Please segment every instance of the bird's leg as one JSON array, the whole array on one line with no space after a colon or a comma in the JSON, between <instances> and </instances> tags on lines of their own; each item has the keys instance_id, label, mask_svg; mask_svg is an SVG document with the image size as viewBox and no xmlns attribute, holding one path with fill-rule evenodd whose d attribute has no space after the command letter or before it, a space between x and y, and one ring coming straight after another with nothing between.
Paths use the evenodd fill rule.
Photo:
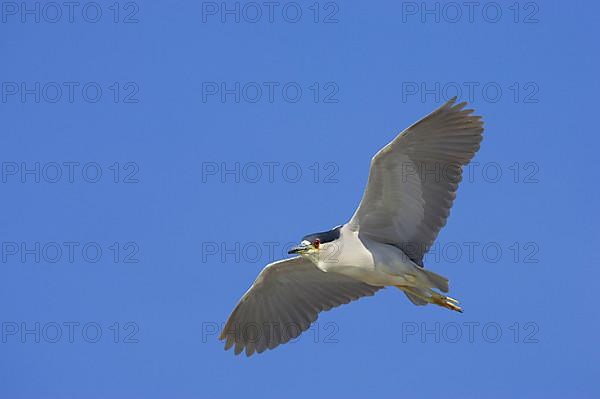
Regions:
<instances>
[{"instance_id":1,"label":"bird's leg","mask_svg":"<svg viewBox=\"0 0 600 399\"><path fill-rule=\"evenodd\" d=\"M437 305L459 312L463 312L462 308L458 305L459 301L450 297L440 294L432 290L430 290L432 302Z\"/></svg>"},{"instance_id":2,"label":"bird's leg","mask_svg":"<svg viewBox=\"0 0 600 399\"><path fill-rule=\"evenodd\" d=\"M412 287L404 286L397 286L398 288L415 296L424 300L429 303L435 304L442 307L459 312L463 312L462 308L457 304L460 302L453 298L440 294L435 291L431 289L427 289L429 295L424 294L422 290L412 289Z\"/></svg>"}]
</instances>

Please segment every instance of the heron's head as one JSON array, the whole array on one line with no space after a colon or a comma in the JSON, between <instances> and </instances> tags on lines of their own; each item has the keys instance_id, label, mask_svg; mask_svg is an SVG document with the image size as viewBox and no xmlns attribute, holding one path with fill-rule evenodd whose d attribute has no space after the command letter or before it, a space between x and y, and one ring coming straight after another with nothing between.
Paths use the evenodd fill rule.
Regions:
<instances>
[{"instance_id":1,"label":"heron's head","mask_svg":"<svg viewBox=\"0 0 600 399\"><path fill-rule=\"evenodd\" d=\"M339 239L341 226L339 226L331 230L324 232L315 233L304 236L299 244L291 249L287 254L297 254L309 257L317 255L320 253L329 252L336 245L335 241Z\"/></svg>"}]
</instances>

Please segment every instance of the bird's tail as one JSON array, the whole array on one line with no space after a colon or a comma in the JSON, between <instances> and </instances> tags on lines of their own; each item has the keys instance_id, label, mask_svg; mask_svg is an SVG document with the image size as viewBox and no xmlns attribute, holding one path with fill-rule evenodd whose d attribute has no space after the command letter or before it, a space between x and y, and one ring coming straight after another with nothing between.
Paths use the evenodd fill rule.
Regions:
<instances>
[{"instance_id":1,"label":"bird's tail","mask_svg":"<svg viewBox=\"0 0 600 399\"><path fill-rule=\"evenodd\" d=\"M414 304L418 306L423 306L429 303L425 300L411 293L407 292L403 290L408 299ZM425 295L425 293L422 294Z\"/></svg>"},{"instance_id":2,"label":"bird's tail","mask_svg":"<svg viewBox=\"0 0 600 399\"><path fill-rule=\"evenodd\" d=\"M429 289L434 288L447 293L449 289L449 283L447 278L431 271L421 268L418 270L421 274L419 280L424 286L423 288L411 287L412 293L402 289L410 301L414 304L420 306L426 305L429 301L422 299L429 296Z\"/></svg>"},{"instance_id":3,"label":"bird's tail","mask_svg":"<svg viewBox=\"0 0 600 399\"><path fill-rule=\"evenodd\" d=\"M445 293L449 291L449 280L445 277L426 269L422 268L421 270L426 276L430 283L432 288L435 288Z\"/></svg>"}]
</instances>

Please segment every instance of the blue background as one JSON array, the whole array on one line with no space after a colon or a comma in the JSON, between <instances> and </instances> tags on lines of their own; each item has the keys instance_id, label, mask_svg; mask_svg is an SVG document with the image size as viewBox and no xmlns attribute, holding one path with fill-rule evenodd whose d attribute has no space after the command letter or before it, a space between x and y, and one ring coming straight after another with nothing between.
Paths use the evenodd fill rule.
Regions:
<instances>
[{"instance_id":1,"label":"blue background","mask_svg":"<svg viewBox=\"0 0 600 399\"><path fill-rule=\"evenodd\" d=\"M528 3L499 2L502 14L495 24L494 8L482 17L483 2L470 21L466 8L458 18L449 7L421 17L420 3L387 1L376 4L319 3L318 23L310 3L299 3L303 15L297 24L285 20L277 7L272 24L266 14L254 24L251 9L235 23L235 16L204 15L201 2L182 2L121 4L117 24L108 3L101 3L102 16L96 24L85 20L77 8L71 23L66 14L56 23L4 11L0 25L0 81L4 82L0 110L0 158L5 168L1 185L0 238L3 250L0 268L0 318L3 334L0 344L0 397L228 397L246 395L268 397L434 397L598 397L597 368L598 295L597 214L597 136L598 4L551 1ZM458 94L484 116L486 129L473 179L462 184L448 224L438 238L443 249L477 242L474 254L429 256L428 267L450 278L452 295L464 303L464 315L432 307L415 307L397 290L387 289L370 298L322 314L312 330L293 343L251 358L224 352L215 332L263 266L304 235L346 222L361 199L371 156L404 128L454 95L452 81L465 89L465 81L478 83L472 99L466 89ZM265 92L256 103L251 90L236 96L205 95L203 88L224 82L229 89L249 83L278 82L272 103ZM80 162L72 182L63 174L57 183L47 182L53 163ZM73 261L34 249L78 242ZM77 82L72 102L65 91L55 103L52 83ZM81 167L93 161L103 174L97 183L85 181ZM96 263L80 254L87 242L101 247L102 255ZM287 82L302 88L302 97L295 103L280 90ZM263 165L258 180L251 168L266 162L278 162L272 181ZM103 91L96 103L80 89L89 82ZM40 82L39 96L7 93L24 83L33 91ZM436 94L407 94L406 88L423 83ZM20 176L22 166L33 168L39 163L40 182L32 175ZM79 323L71 341L64 323ZM90 323L103 331L95 344L95 329L81 332ZM270 242L277 243L275 255L265 253ZM22 242L35 253L21 257ZM478 323L470 340L466 323ZM221 175L222 168L236 168L239 173ZM63 334L53 343L56 324ZM217 175L202 173L217 165ZM321 93L315 102L315 81ZM115 241L121 250L115 262ZM481 248L492 245L489 256Z\"/></svg>"}]
</instances>

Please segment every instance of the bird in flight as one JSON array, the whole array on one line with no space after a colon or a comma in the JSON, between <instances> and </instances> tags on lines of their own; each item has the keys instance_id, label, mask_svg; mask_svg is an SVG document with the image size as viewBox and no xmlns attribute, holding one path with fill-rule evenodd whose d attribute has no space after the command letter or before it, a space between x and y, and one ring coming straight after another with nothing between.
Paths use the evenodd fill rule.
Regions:
<instances>
[{"instance_id":1,"label":"bird in flight","mask_svg":"<svg viewBox=\"0 0 600 399\"><path fill-rule=\"evenodd\" d=\"M264 268L248 291L242 297L228 319L220 335L227 350L233 347L236 355L245 350L247 356L274 348L296 337L309 328L321 312L366 296L371 296L384 287L393 286L403 291L411 302L417 305L433 304L462 313L458 301L442 294L448 292L448 279L424 268L423 258L447 220L462 174L462 168L468 164L478 150L482 139L483 123L480 116L472 115L473 109L464 109L466 103L456 104L455 96L442 106L403 131L372 158L367 186L360 204L349 222L324 232L307 235L288 253L300 255L274 262Z\"/></svg>"}]
</instances>

